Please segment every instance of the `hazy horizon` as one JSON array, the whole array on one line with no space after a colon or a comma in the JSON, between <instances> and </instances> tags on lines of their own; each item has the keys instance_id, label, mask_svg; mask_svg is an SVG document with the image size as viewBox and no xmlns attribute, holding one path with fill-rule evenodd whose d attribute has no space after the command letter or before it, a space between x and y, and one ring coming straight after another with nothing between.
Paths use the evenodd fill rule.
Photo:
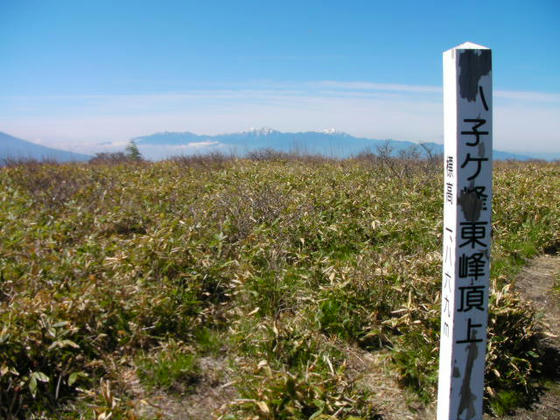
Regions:
<instances>
[{"instance_id":1,"label":"hazy horizon","mask_svg":"<svg viewBox=\"0 0 560 420\"><path fill-rule=\"evenodd\" d=\"M319 130L281 131L269 127L253 128L241 131L211 134L184 132L158 132L136 137L120 142L107 141L85 145L79 148L73 143L74 148L54 147L31 142L42 147L49 147L60 151L87 155L91 157L99 153L123 152L131 141L135 141L144 157L149 160L158 160L193 154L220 153L227 155L244 156L254 151L271 149L283 152L310 155L318 155L335 158L345 158L366 152L377 153L378 147L384 145L386 141L390 141L395 153L417 145L435 145L430 147L434 153L443 153L443 143L428 142L389 138L381 139L355 136L332 128ZM560 159L560 153L549 152L541 153L535 151L519 152L498 149L494 147L495 159L535 159L556 160ZM279 143L279 138L286 138L285 142ZM0 131L0 141L3 134L8 134ZM318 133L324 137L317 137Z\"/></svg>"}]
</instances>

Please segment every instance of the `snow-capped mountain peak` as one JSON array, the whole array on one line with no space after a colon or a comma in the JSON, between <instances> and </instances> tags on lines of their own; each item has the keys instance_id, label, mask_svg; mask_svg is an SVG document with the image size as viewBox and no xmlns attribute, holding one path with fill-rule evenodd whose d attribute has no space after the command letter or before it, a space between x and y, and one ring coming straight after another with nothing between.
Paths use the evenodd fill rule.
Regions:
<instances>
[{"instance_id":1,"label":"snow-capped mountain peak","mask_svg":"<svg viewBox=\"0 0 560 420\"><path fill-rule=\"evenodd\" d=\"M243 132L259 136L266 136L274 133L278 133L279 132L269 127L253 128L253 127L248 130Z\"/></svg>"}]
</instances>

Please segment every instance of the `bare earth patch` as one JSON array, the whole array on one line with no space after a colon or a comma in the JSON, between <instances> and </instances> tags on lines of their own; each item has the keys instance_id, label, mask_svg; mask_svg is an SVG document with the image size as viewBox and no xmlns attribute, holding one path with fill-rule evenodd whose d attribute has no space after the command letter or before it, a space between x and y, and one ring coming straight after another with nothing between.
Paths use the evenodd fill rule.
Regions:
<instances>
[{"instance_id":1,"label":"bare earth patch","mask_svg":"<svg viewBox=\"0 0 560 420\"><path fill-rule=\"evenodd\" d=\"M390 367L390 354L388 350L384 350L373 353L366 352L357 348L347 348L349 375L351 380L355 380L367 389L372 392L372 397L375 401L376 406L384 420L412 420L417 418L416 410L423 410L422 404L418 402L416 397L406 390L399 386L397 374Z\"/></svg>"},{"instance_id":2,"label":"bare earth patch","mask_svg":"<svg viewBox=\"0 0 560 420\"><path fill-rule=\"evenodd\" d=\"M218 359L210 357L205 357L200 360L202 377L194 393L182 395L176 395L159 391L147 392L140 382L133 369L123 375L131 393L134 397L133 403L139 418L155 419L202 420L216 418L215 413L225 404L236 398L235 384L231 382L231 371L225 358Z\"/></svg>"}]
</instances>

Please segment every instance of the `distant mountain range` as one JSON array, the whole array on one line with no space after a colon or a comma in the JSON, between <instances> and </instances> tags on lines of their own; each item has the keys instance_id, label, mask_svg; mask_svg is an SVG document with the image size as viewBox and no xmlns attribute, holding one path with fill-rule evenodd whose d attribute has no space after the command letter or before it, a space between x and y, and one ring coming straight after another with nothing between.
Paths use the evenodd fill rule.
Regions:
<instances>
[{"instance_id":1,"label":"distant mountain range","mask_svg":"<svg viewBox=\"0 0 560 420\"><path fill-rule=\"evenodd\" d=\"M133 139L145 157L156 160L176 155L185 155L217 151L239 155L262 149L271 149L286 152L292 152L306 154L320 154L330 157L343 158L355 155L367 151L375 153L378 147L388 143L394 155L418 145L412 142L387 139L382 140L357 137L331 129L320 132L313 131L292 133L282 132L268 128L262 128L236 133L213 135L199 135L189 132L165 132L139 137ZM494 151L494 159L501 160L511 159L528 160L530 156L500 151ZM443 145L435 143L423 143L434 154L443 153ZM424 153L423 149L419 148L420 153Z\"/></svg>"},{"instance_id":2,"label":"distant mountain range","mask_svg":"<svg viewBox=\"0 0 560 420\"><path fill-rule=\"evenodd\" d=\"M133 138L144 157L151 160L158 160L180 155L204 154L212 152L221 152L227 154L243 155L258 150L266 149L303 154L320 154L328 157L343 158L353 156L365 151L375 153L378 147L388 144L394 156L417 145L417 143L387 139L372 139L352 136L332 129L319 132L313 131L288 133L267 128L263 128L234 133L215 135L200 135L189 132L164 132ZM89 160L92 156L46 147L0 132L0 165L4 159L33 159L40 160L49 159L61 162ZM494 150L494 159L499 160L513 159L520 160L528 160L534 158L552 159L560 157L555 155L518 154ZM435 143L423 143L434 154L443 153L443 145ZM113 146L109 143L99 145L101 151L122 151L123 147ZM425 154L424 148L418 148L420 153Z\"/></svg>"},{"instance_id":3,"label":"distant mountain range","mask_svg":"<svg viewBox=\"0 0 560 420\"><path fill-rule=\"evenodd\" d=\"M3 161L11 159L19 160L22 159L47 160L52 160L60 162L81 161L85 161L90 160L91 156L47 147L14 137L5 133L0 132L0 167Z\"/></svg>"}]
</instances>

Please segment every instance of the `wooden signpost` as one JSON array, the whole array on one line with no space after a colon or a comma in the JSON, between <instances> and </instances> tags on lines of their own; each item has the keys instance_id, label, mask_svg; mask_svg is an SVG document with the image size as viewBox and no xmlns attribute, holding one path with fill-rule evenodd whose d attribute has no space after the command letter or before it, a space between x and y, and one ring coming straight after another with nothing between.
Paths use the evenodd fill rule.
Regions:
<instances>
[{"instance_id":1,"label":"wooden signpost","mask_svg":"<svg viewBox=\"0 0 560 420\"><path fill-rule=\"evenodd\" d=\"M461 420L482 419L482 412L489 290L492 185L492 96L491 49L467 42L443 53L444 79L444 153L445 165L444 188L444 224L441 331L437 420Z\"/></svg>"}]
</instances>

